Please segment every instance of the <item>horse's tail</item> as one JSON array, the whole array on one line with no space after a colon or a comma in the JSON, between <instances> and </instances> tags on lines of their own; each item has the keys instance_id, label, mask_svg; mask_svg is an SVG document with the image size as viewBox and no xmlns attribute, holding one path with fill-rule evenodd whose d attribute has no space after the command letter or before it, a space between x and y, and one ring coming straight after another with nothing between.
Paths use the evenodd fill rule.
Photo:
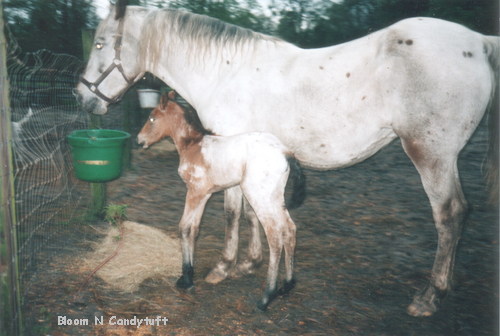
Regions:
<instances>
[{"instance_id":1,"label":"horse's tail","mask_svg":"<svg viewBox=\"0 0 500 336\"><path fill-rule=\"evenodd\" d=\"M301 167L297 160L292 156L288 156L287 159L290 170L289 180L293 180L293 186L292 193L291 197L287 199L286 204L287 209L293 209L297 208L302 205L306 197L306 180Z\"/></svg>"},{"instance_id":2,"label":"horse's tail","mask_svg":"<svg viewBox=\"0 0 500 336\"><path fill-rule=\"evenodd\" d=\"M488 183L491 189L490 202L493 204L498 204L499 200L499 108L499 87L498 87L500 76L500 37L496 36L485 36L484 47L485 52L488 54L488 59L493 72L492 81L492 91L488 109L489 109L488 130L488 169L486 175Z\"/></svg>"}]
</instances>

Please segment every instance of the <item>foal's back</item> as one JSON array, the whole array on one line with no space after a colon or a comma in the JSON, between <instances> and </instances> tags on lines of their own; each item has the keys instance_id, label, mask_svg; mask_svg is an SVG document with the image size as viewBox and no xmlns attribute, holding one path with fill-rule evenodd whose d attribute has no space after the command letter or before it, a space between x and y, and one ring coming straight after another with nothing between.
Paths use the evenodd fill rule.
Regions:
<instances>
[{"instance_id":1,"label":"foal's back","mask_svg":"<svg viewBox=\"0 0 500 336\"><path fill-rule=\"evenodd\" d=\"M184 180L192 184L200 183L203 179L208 179L211 183L210 191L213 192L225 189L239 184L250 183L263 183L267 179L282 175L287 172L288 168L287 158L290 154L289 150L272 134L264 132L251 132L227 137L206 135L198 144L193 146L180 158L179 173ZM285 180L289 176L286 173Z\"/></svg>"}]
</instances>

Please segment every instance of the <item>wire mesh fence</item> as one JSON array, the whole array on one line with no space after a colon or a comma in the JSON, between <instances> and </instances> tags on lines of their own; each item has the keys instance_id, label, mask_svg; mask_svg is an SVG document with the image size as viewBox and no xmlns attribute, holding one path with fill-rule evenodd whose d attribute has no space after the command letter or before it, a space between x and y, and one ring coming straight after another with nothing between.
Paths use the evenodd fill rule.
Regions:
<instances>
[{"instance_id":1,"label":"wire mesh fence","mask_svg":"<svg viewBox=\"0 0 500 336\"><path fill-rule=\"evenodd\" d=\"M12 232L1 234L2 258L2 280L7 270L18 271L14 285L3 281L2 294L6 297L17 291L19 307L15 309L4 304L0 317L4 322L3 328L7 334L42 334L39 320L50 313L39 303L44 296L40 274L42 269L47 282L46 272L52 268L57 271L53 260L64 248L76 241L74 226L82 221L86 213L90 192L89 184L76 179L73 172L70 149L65 136L74 130L88 127L88 116L77 107L73 92L85 63L72 56L43 50L19 58L14 38L10 37L7 49L7 71L10 90L11 139L0 145L7 146L11 143L13 154L11 174L14 182L15 213ZM8 258L7 245L12 253L12 257ZM2 208L8 207L8 202L3 202Z\"/></svg>"}]
</instances>

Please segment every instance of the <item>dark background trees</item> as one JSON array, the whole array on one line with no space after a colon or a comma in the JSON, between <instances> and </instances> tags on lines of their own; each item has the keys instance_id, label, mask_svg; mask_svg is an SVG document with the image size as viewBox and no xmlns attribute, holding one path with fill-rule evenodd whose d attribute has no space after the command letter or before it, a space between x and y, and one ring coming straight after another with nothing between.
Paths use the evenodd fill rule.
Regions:
<instances>
[{"instance_id":1,"label":"dark background trees","mask_svg":"<svg viewBox=\"0 0 500 336\"><path fill-rule=\"evenodd\" d=\"M326 1L318 1L313 11L304 17L298 9L304 0L285 0L287 2L296 4L281 11L281 15L276 32L279 36L288 41L303 47L319 47L336 44L357 38L390 25L402 19L417 16L435 17L459 23L484 34L493 35L498 35L499 5L498 0L345 0L338 2ZM302 19L307 19L307 23L301 22L301 29L299 33L285 33L290 25L291 18L295 18L295 23Z\"/></svg>"},{"instance_id":2,"label":"dark background trees","mask_svg":"<svg viewBox=\"0 0 500 336\"><path fill-rule=\"evenodd\" d=\"M2 4L6 21L10 30L20 47L22 52L31 52L43 49L47 49L59 53L67 53L82 58L82 46L81 29L95 26L99 21L92 4L92 0L3 0Z\"/></svg>"},{"instance_id":3,"label":"dark background trees","mask_svg":"<svg viewBox=\"0 0 500 336\"><path fill-rule=\"evenodd\" d=\"M267 8L263 8L257 0L130 0L131 4L174 8L178 8L195 13L208 15L224 21L260 32L277 36L304 48L321 47L340 43L360 37L408 17L423 16L440 18L459 23L484 34L497 35L499 13L498 0L346 0L334 2L329 0L270 0ZM62 52L81 57L81 29L95 27L99 20L96 15L92 0L2 0L4 14L10 30L24 52L46 49L56 52Z\"/></svg>"}]
</instances>

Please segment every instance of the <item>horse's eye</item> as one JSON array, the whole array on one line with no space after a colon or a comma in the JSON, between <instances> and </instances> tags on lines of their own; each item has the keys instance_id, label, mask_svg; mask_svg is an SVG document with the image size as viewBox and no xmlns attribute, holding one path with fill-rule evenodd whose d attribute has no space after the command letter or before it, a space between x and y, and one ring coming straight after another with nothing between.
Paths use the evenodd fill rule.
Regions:
<instances>
[{"instance_id":1,"label":"horse's eye","mask_svg":"<svg viewBox=\"0 0 500 336\"><path fill-rule=\"evenodd\" d=\"M150 116L149 120L152 124L153 123L155 122L155 118L151 117Z\"/></svg>"},{"instance_id":2,"label":"horse's eye","mask_svg":"<svg viewBox=\"0 0 500 336\"><path fill-rule=\"evenodd\" d=\"M96 43L96 45L95 46L97 50L99 50L103 48L103 44L101 43Z\"/></svg>"}]
</instances>

